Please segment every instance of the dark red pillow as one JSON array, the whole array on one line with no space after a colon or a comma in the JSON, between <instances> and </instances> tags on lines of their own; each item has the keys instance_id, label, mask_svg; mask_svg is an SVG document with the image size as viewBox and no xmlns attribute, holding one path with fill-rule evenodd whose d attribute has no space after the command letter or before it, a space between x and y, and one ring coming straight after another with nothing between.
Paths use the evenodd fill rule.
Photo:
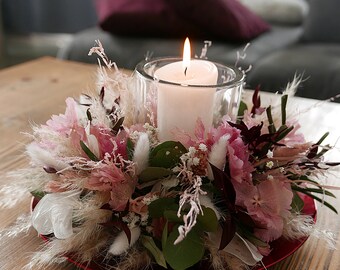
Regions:
<instances>
[{"instance_id":1,"label":"dark red pillow","mask_svg":"<svg viewBox=\"0 0 340 270\"><path fill-rule=\"evenodd\" d=\"M270 29L269 25L259 17L244 6L237 0L170 0L173 6L181 16L189 19L205 32L206 31L216 38L231 41L248 41L257 36Z\"/></svg>"},{"instance_id":2,"label":"dark red pillow","mask_svg":"<svg viewBox=\"0 0 340 270\"><path fill-rule=\"evenodd\" d=\"M99 23L102 29L111 33L126 36L142 36L165 37L185 37L189 35L194 36L199 36L200 31L195 25L190 23L186 20L179 17L173 5L170 4L171 1L165 0L95 0L95 3L99 19Z\"/></svg>"},{"instance_id":3,"label":"dark red pillow","mask_svg":"<svg viewBox=\"0 0 340 270\"><path fill-rule=\"evenodd\" d=\"M206 39L218 39L237 42L247 41L261 34L269 29L268 24L236 0L95 0L98 15L102 29L111 33L120 35L131 36L178 37L186 37Z\"/></svg>"}]
</instances>

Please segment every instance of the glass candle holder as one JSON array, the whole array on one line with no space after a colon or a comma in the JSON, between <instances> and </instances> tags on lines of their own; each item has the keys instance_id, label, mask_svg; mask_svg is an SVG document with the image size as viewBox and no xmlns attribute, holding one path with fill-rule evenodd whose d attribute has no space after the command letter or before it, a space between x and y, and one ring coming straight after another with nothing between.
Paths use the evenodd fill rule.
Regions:
<instances>
[{"instance_id":1,"label":"glass candle holder","mask_svg":"<svg viewBox=\"0 0 340 270\"><path fill-rule=\"evenodd\" d=\"M178 75L174 70L173 63L182 63L182 58L167 58L157 58L147 61L142 61L137 65L133 75L134 119L134 123L143 123L150 122L157 125L159 132L159 138L161 141L170 140L176 140L176 132L183 131L193 137L195 129L199 119L207 131L211 127L219 124L224 116L228 115L231 120L236 120L239 105L244 81L244 73L235 67L227 66L217 63L199 59L193 59L191 63L195 64L188 67L189 71L194 69L193 79L184 77L192 75L183 74ZM161 78L168 72L174 72L172 80L165 80ZM183 82L179 78L176 82L177 77L182 77L188 79ZM198 67L195 72L195 65Z\"/></svg>"}]
</instances>

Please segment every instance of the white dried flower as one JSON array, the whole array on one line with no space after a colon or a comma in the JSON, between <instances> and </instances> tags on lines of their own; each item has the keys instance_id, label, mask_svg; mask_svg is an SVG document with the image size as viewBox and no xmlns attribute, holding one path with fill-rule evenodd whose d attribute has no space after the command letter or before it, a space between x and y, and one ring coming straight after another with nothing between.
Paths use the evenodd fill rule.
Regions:
<instances>
[{"instance_id":1,"label":"white dried flower","mask_svg":"<svg viewBox=\"0 0 340 270\"><path fill-rule=\"evenodd\" d=\"M202 150L200 151L206 152L208 150L206 145L202 143L200 144L199 145L199 150Z\"/></svg>"},{"instance_id":2,"label":"white dried flower","mask_svg":"<svg viewBox=\"0 0 340 270\"><path fill-rule=\"evenodd\" d=\"M200 161L201 160L197 157L194 157L192 160L192 164L195 166L199 165Z\"/></svg>"},{"instance_id":3,"label":"white dried flower","mask_svg":"<svg viewBox=\"0 0 340 270\"><path fill-rule=\"evenodd\" d=\"M143 203L147 205L148 205L152 202L158 199L160 197L155 194L151 195L153 196L145 196L142 200Z\"/></svg>"},{"instance_id":4,"label":"white dried flower","mask_svg":"<svg viewBox=\"0 0 340 270\"><path fill-rule=\"evenodd\" d=\"M122 218L123 221L127 223L129 228L133 228L137 226L137 225L140 221L140 217L133 212L129 212L127 215Z\"/></svg>"},{"instance_id":5,"label":"white dried flower","mask_svg":"<svg viewBox=\"0 0 340 270\"><path fill-rule=\"evenodd\" d=\"M196 151L196 148L194 147L189 147L188 152L188 154L192 156L195 155Z\"/></svg>"},{"instance_id":6,"label":"white dried flower","mask_svg":"<svg viewBox=\"0 0 340 270\"><path fill-rule=\"evenodd\" d=\"M269 161L266 163L266 167L270 169L274 166L274 162L273 161Z\"/></svg>"}]
</instances>

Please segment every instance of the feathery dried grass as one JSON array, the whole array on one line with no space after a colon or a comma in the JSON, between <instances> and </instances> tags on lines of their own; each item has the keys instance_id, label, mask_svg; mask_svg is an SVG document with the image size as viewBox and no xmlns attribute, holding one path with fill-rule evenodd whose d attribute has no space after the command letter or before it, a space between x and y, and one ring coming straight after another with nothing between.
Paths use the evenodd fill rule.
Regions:
<instances>
[{"instance_id":1,"label":"feathery dried grass","mask_svg":"<svg viewBox=\"0 0 340 270\"><path fill-rule=\"evenodd\" d=\"M251 269L239 259L231 254L228 253L222 250L218 250L215 243L211 243L213 242L207 237L205 239L205 246L208 251L209 249L209 259L211 263L212 268L215 270L246 270Z\"/></svg>"}]
</instances>

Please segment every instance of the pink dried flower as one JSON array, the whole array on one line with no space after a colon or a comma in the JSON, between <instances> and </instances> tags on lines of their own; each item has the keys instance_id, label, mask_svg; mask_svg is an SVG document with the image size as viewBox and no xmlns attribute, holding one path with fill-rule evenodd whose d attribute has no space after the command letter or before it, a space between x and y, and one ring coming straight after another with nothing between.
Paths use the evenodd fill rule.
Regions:
<instances>
[{"instance_id":1,"label":"pink dried flower","mask_svg":"<svg viewBox=\"0 0 340 270\"><path fill-rule=\"evenodd\" d=\"M68 190L62 185L64 184L58 181L52 180L53 181L49 181L46 185L45 184L44 191L51 193L64 192Z\"/></svg>"},{"instance_id":2,"label":"pink dried flower","mask_svg":"<svg viewBox=\"0 0 340 270\"><path fill-rule=\"evenodd\" d=\"M242 186L242 190L239 190L237 199L237 203L243 204L247 209L247 211L252 218L259 226L259 228L255 228L255 234L261 239L268 242L276 239L282 235L283 225L283 218L290 214L291 205L293 194L289 184L284 182L279 179L274 179L272 180L266 180L255 186L250 184Z\"/></svg>"},{"instance_id":3,"label":"pink dried flower","mask_svg":"<svg viewBox=\"0 0 340 270\"><path fill-rule=\"evenodd\" d=\"M159 195L157 192L151 192L143 196L141 196L129 201L129 211L139 214L144 214L148 212L148 205L153 201L157 199Z\"/></svg>"},{"instance_id":4,"label":"pink dried flower","mask_svg":"<svg viewBox=\"0 0 340 270\"><path fill-rule=\"evenodd\" d=\"M91 190L106 191L110 191L111 197L110 206L115 210L120 211L124 210L126 204L134 191L135 187L137 183L136 179L121 167L117 166L120 165L108 159L104 159L106 160L99 166L91 171L91 173L86 183L85 182L85 187Z\"/></svg>"},{"instance_id":5,"label":"pink dried flower","mask_svg":"<svg viewBox=\"0 0 340 270\"><path fill-rule=\"evenodd\" d=\"M257 114L259 115L253 115L250 111L246 110L245 112L244 110L244 115L242 120L247 127L249 129L255 126L257 126L261 124L262 121L263 123L263 116L257 116L262 114L262 110L261 112L260 110L261 113Z\"/></svg>"},{"instance_id":6,"label":"pink dried flower","mask_svg":"<svg viewBox=\"0 0 340 270\"><path fill-rule=\"evenodd\" d=\"M249 161L249 155L248 148L241 139L240 130L230 126L225 120L217 129L213 129L211 133L208 137L210 140L207 144L215 143L223 136L228 135L230 136L229 141L227 145L227 157L229 164L230 171L231 177L233 182L251 181L251 173L254 169Z\"/></svg>"},{"instance_id":7,"label":"pink dried flower","mask_svg":"<svg viewBox=\"0 0 340 270\"><path fill-rule=\"evenodd\" d=\"M301 144L296 144L292 145L289 147L278 147L274 149L273 154L273 158L286 158L289 160L295 159L302 156L305 156L307 152L310 148L313 145L310 143L303 143Z\"/></svg>"},{"instance_id":8,"label":"pink dried flower","mask_svg":"<svg viewBox=\"0 0 340 270\"><path fill-rule=\"evenodd\" d=\"M46 125L54 131L55 131L63 135L70 135L71 131L79 127L78 123L77 108L76 110L77 105L76 101L72 98L67 98L66 101L66 107L65 114L53 115L50 120L46 121Z\"/></svg>"},{"instance_id":9,"label":"pink dried flower","mask_svg":"<svg viewBox=\"0 0 340 270\"><path fill-rule=\"evenodd\" d=\"M202 121L199 117L196 122L195 131L195 138L193 138L187 133L177 128L174 131L174 133L175 139L179 141L186 147L194 146L200 143L204 143L206 139L205 140L206 134L206 130Z\"/></svg>"},{"instance_id":10,"label":"pink dried flower","mask_svg":"<svg viewBox=\"0 0 340 270\"><path fill-rule=\"evenodd\" d=\"M91 126L90 133L95 136L98 142L99 150L100 154L99 159L103 159L106 153L110 154L115 156L120 155L125 159L127 159L127 155L126 146L128 134L123 130L121 131L116 135L114 137L110 130L104 127L95 126Z\"/></svg>"},{"instance_id":11,"label":"pink dried flower","mask_svg":"<svg viewBox=\"0 0 340 270\"><path fill-rule=\"evenodd\" d=\"M265 247L257 247L257 248L261 255L266 256L268 256L271 252L272 250L269 245Z\"/></svg>"},{"instance_id":12,"label":"pink dried flower","mask_svg":"<svg viewBox=\"0 0 340 270\"><path fill-rule=\"evenodd\" d=\"M292 146L298 144L302 144L306 142L303 134L299 132L300 127L301 127L297 120L295 119L291 119L287 120L287 124L288 128L290 126L294 126L294 128L284 139L279 142L283 144L284 144L287 146Z\"/></svg>"},{"instance_id":13,"label":"pink dried flower","mask_svg":"<svg viewBox=\"0 0 340 270\"><path fill-rule=\"evenodd\" d=\"M245 146L241 138L239 137L232 141L231 141L227 147L228 149L228 158L231 177L234 183L234 181L236 181L240 182L245 181L251 181L251 173L254 169L249 161L249 154L247 146Z\"/></svg>"}]
</instances>

